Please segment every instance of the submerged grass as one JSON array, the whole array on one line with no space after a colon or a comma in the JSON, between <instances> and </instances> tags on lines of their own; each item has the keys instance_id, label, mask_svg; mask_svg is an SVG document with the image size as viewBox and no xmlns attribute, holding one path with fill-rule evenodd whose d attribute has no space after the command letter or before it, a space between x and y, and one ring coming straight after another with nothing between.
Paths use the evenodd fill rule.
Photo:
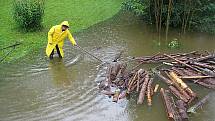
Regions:
<instances>
[{"instance_id":1,"label":"submerged grass","mask_svg":"<svg viewBox=\"0 0 215 121\"><path fill-rule=\"evenodd\" d=\"M40 31L26 33L18 29L18 27L13 19L12 15L13 11L12 10L13 0L1 0L0 7L0 44L0 48L13 44L17 41L22 41L22 44L15 49L3 62L9 62L14 61L29 54L32 54L40 49L44 50L47 42L47 33L49 29L54 25L59 24L65 20L69 21L71 26L70 31L73 33L78 32L91 26L99 22L106 20L114 15L120 10L123 0L95 0L91 1L87 0L62 0L58 1L54 0L45 0L45 12L42 24L44 28ZM1 58L10 50L5 50L0 52Z\"/></svg>"}]
</instances>

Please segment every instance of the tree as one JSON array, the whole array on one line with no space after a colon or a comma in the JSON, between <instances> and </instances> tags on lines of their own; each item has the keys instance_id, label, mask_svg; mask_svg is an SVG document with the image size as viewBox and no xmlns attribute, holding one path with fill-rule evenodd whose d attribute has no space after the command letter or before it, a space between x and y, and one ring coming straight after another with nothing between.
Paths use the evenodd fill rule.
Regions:
<instances>
[{"instance_id":1,"label":"tree","mask_svg":"<svg viewBox=\"0 0 215 121\"><path fill-rule=\"evenodd\" d=\"M199 31L204 32L215 33L215 1L213 0L127 0L124 4L124 8L133 12L138 16L142 16L145 21L151 23L155 24L157 30L159 34L160 32L161 26L167 27L166 28L166 34L168 34L168 30L169 26L181 28L181 33L186 33L187 30L192 31Z\"/></svg>"}]
</instances>

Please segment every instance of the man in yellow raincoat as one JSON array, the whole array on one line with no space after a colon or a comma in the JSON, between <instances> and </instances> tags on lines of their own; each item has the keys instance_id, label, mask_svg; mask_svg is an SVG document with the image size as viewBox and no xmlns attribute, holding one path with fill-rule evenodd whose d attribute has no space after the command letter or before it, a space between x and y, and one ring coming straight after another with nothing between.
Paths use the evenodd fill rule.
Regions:
<instances>
[{"instance_id":1,"label":"man in yellow raincoat","mask_svg":"<svg viewBox=\"0 0 215 121\"><path fill-rule=\"evenodd\" d=\"M60 58L64 57L63 47L65 38L68 37L71 42L73 46L76 46L77 44L73 37L68 29L69 28L69 24L68 21L65 21L63 22L59 25L54 26L49 30L48 35L48 42L46 50L46 55L51 59L53 59L54 52L56 51L58 54Z\"/></svg>"}]
</instances>

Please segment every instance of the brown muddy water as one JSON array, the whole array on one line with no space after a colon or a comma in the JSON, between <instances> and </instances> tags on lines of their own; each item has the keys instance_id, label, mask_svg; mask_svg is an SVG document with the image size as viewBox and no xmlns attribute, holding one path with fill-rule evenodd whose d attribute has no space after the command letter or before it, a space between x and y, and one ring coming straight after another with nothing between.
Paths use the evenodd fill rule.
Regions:
<instances>
[{"instance_id":1,"label":"brown muddy water","mask_svg":"<svg viewBox=\"0 0 215 121\"><path fill-rule=\"evenodd\" d=\"M136 105L137 95L134 94L129 100L121 100L117 103L113 103L112 99L100 93L96 84L103 79L107 68L89 56L83 54L75 48L73 48L68 41L65 44L65 58L62 60L55 58L51 61L45 57L44 50L42 50L34 55L27 57L21 61L11 64L5 64L0 66L0 120L3 121L167 121L164 107L159 93L153 96L153 103L152 107L146 106L146 102L144 105ZM123 50L124 52L122 61L128 60L129 56L136 56L156 54L158 52L186 52L194 50L201 50L214 51L215 37L213 36L200 33L188 33L182 37L180 35L176 30L172 30L169 34L169 40L176 38L180 41L181 45L180 49L169 49L164 43L159 46L157 40L158 38L151 26L146 25L139 19L130 14L121 12L119 14L108 20L98 24L88 29L74 35L79 45L103 60L110 62L114 58L116 54ZM195 114L190 115L190 121L215 121L215 92L208 103ZM201 97L211 91L197 85L189 84L198 94ZM163 43L164 37L163 35L161 38ZM157 78L156 82L161 83Z\"/></svg>"}]
</instances>

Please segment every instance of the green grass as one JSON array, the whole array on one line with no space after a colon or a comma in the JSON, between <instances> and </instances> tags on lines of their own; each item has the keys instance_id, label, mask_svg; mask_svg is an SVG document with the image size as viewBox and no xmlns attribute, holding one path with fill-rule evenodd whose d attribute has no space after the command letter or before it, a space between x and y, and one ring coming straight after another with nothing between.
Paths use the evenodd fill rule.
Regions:
<instances>
[{"instance_id":1,"label":"green grass","mask_svg":"<svg viewBox=\"0 0 215 121\"><path fill-rule=\"evenodd\" d=\"M1 0L0 5L0 48L7 46L16 42L17 41L22 41L22 45L17 47L13 53L5 59L5 63L19 59L28 54L36 51L40 49L45 49L47 41L47 33L50 28L54 25L59 24L65 20L69 21L71 26L70 31L73 33L78 32L91 26L99 22L106 20L114 15L120 10L123 0L92 0L94 1L86 0L45 0L45 13L42 25L44 28L40 31L35 32L25 33L19 30L12 17L12 4L13 0ZM0 53L1 57L9 50L5 50Z\"/></svg>"}]
</instances>

